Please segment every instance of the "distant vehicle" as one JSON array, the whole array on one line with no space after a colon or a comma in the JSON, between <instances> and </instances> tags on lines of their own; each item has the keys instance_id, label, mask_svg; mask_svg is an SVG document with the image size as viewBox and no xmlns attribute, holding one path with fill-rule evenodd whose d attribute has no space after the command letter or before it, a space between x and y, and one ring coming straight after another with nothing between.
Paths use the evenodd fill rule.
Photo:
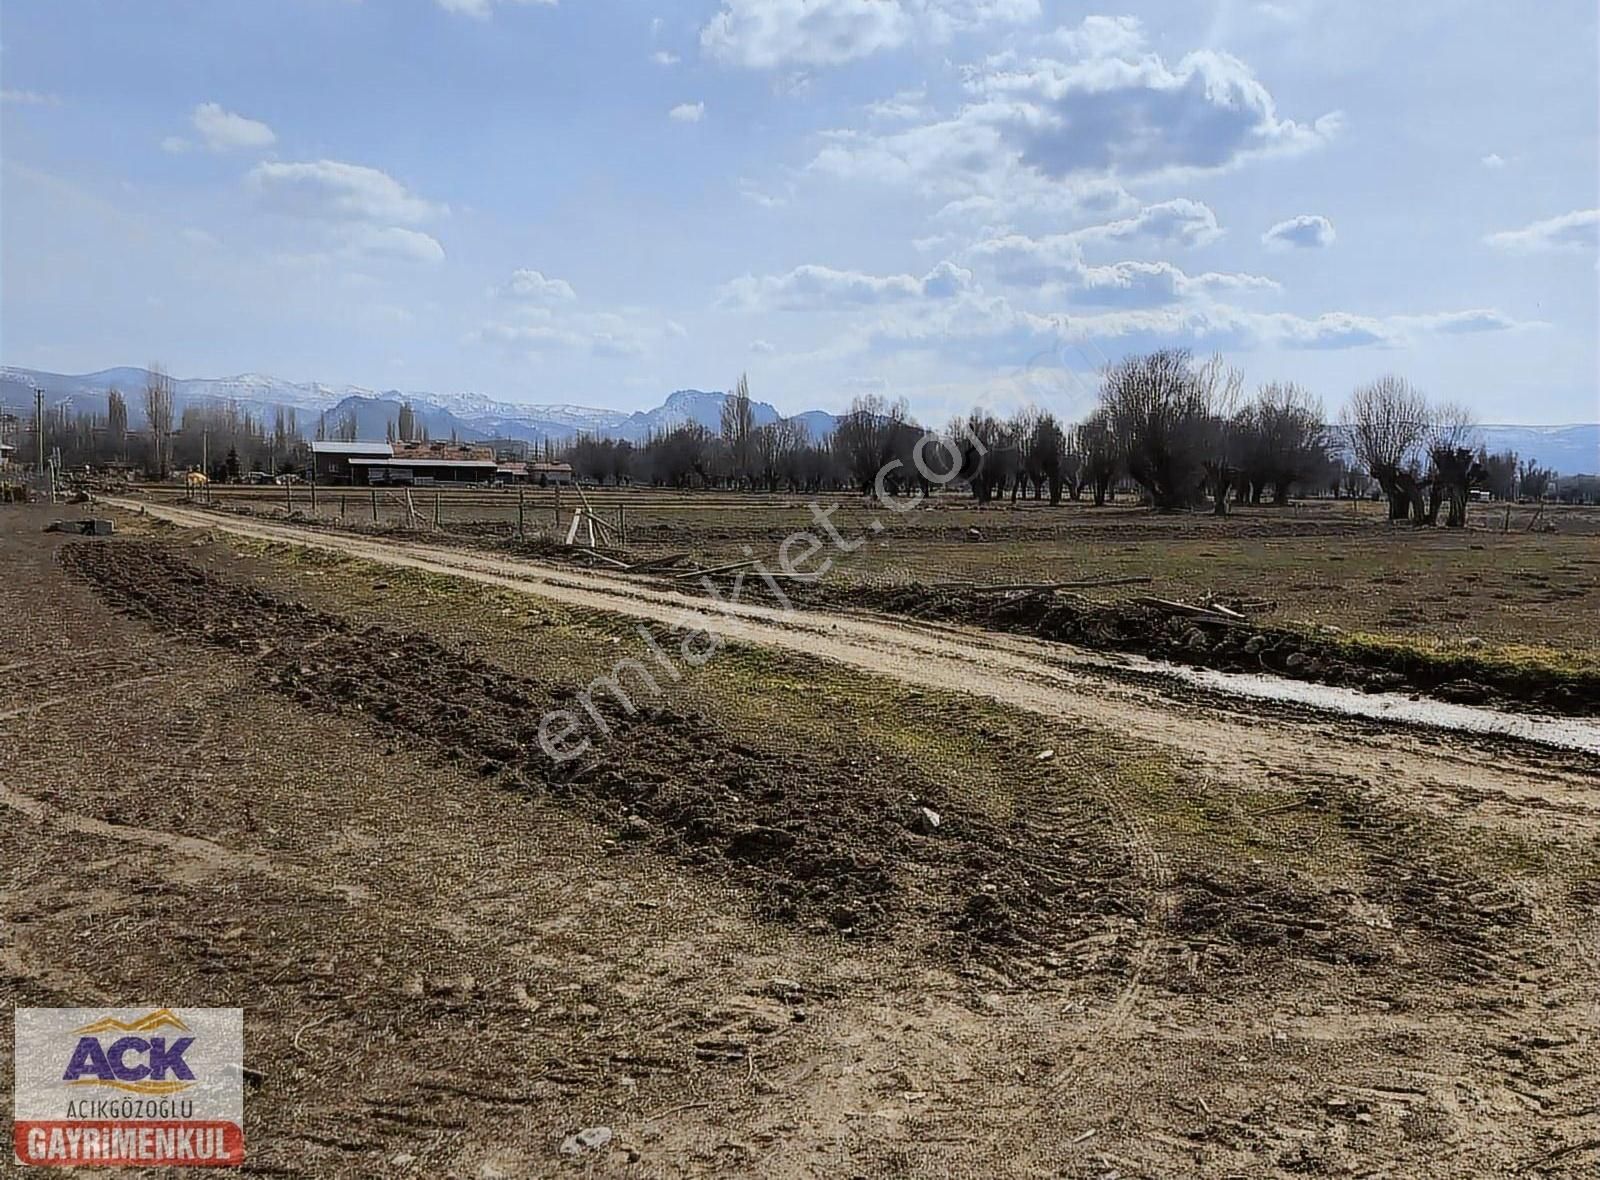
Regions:
<instances>
[{"instance_id":1,"label":"distant vehicle","mask_svg":"<svg viewBox=\"0 0 1600 1180\"><path fill-rule=\"evenodd\" d=\"M297 474L293 473L285 473L276 477L275 483L281 486L296 484L301 484L305 482L304 478Z\"/></svg>"},{"instance_id":2,"label":"distant vehicle","mask_svg":"<svg viewBox=\"0 0 1600 1180\"><path fill-rule=\"evenodd\" d=\"M261 471L253 471L243 477L243 481L250 484L264 485L273 483L274 479L269 473Z\"/></svg>"}]
</instances>

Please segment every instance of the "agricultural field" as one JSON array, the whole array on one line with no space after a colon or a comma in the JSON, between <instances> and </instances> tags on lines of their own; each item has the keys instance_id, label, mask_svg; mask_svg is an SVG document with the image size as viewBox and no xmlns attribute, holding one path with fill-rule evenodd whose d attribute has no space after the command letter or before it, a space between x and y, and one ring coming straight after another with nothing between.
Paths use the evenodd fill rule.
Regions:
<instances>
[{"instance_id":1,"label":"agricultural field","mask_svg":"<svg viewBox=\"0 0 1600 1180\"><path fill-rule=\"evenodd\" d=\"M249 1172L329 1176L1115 1176L1589 1174L1596 1163L1600 899L1600 697L1590 693L1600 592L1600 520L1579 510L1551 515L1553 534L1485 514L1464 531L1395 529L1350 503L1240 510L1223 520L1074 505L976 508L951 498L898 516L852 500L828 518L856 548L782 604L768 586L715 610L701 582L669 572L770 554L816 518L803 500L625 491L593 495L597 514L624 509L609 562L561 551L551 495L525 497L518 539L515 493L440 493L372 522L324 490L316 510L252 493L200 506L167 492L79 508L7 507L0 519L4 652L0 976L19 1006L143 996L246 1008ZM1251 676L1480 717L1545 715L1514 733L1475 730L1450 712L1407 725L1327 701L1244 698L1178 669L1233 676L1249 650ZM117 522L109 539L42 533L51 518L95 512ZM1488 700L1457 706L1427 677L1443 666L1485 684ZM1142 598L1195 607L1180 623Z\"/></svg>"},{"instance_id":2,"label":"agricultural field","mask_svg":"<svg viewBox=\"0 0 1600 1180\"><path fill-rule=\"evenodd\" d=\"M1399 645L1425 652L1472 652L1516 664L1600 672L1600 507L1474 504L1463 531L1389 525L1376 502L1309 500L1285 508L1236 506L1224 520L1205 514L1157 515L1130 503L1024 502L978 507L965 495L936 495L919 507L829 492L818 497L606 487L583 492L599 514L624 523L629 557L647 561L681 552L709 567L756 556L774 569L781 542L799 530L819 531L819 510L842 536L864 543L832 559L826 582L835 587L994 585L1149 578L1147 582L1092 590L1099 599L1151 594L1190 602L1214 596L1253 600L1267 623L1341 629L1351 642ZM157 489L151 502L255 515L508 552L538 552L565 539L579 494L568 490L415 491L410 507L394 492L325 488L313 510L307 488L281 489L220 488L199 505L174 488Z\"/></svg>"}]
</instances>

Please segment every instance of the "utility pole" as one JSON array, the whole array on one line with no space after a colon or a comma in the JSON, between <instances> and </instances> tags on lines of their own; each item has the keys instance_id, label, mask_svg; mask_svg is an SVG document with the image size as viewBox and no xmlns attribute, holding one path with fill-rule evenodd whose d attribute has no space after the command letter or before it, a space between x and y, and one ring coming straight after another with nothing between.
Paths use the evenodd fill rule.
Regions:
<instances>
[{"instance_id":1,"label":"utility pole","mask_svg":"<svg viewBox=\"0 0 1600 1180\"><path fill-rule=\"evenodd\" d=\"M41 387L34 386L33 391L35 395L36 411L36 476L42 479L45 469L45 447L43 391Z\"/></svg>"}]
</instances>

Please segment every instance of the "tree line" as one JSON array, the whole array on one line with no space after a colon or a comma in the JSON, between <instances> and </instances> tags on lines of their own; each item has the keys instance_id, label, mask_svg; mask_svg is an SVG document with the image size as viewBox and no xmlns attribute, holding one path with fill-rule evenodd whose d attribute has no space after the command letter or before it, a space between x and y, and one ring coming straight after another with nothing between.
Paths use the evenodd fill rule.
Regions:
<instances>
[{"instance_id":1,"label":"tree line","mask_svg":"<svg viewBox=\"0 0 1600 1180\"><path fill-rule=\"evenodd\" d=\"M1401 379L1387 376L1357 390L1338 423L1330 423L1320 400L1300 385L1272 381L1247 394L1243 374L1217 357L1201 362L1182 349L1128 357L1103 371L1095 410L1074 424L1034 406L1002 419L980 409L945 425L935 446L903 400L858 395L827 438L814 439L793 419L757 424L746 378L741 379L722 407L718 431L691 423L653 434L641 444L581 436L561 453L581 480L799 491L834 489L909 491L960 481L982 502L1001 497L1106 502L1124 488L1160 512L1204 508L1224 515L1232 504L1287 504L1292 495L1388 496L1393 517L1434 524L1444 504L1447 524L1462 524L1470 491L1483 486L1499 499L1543 496L1554 473L1509 451L1491 455L1474 443L1475 427L1467 412L1449 403L1435 406Z\"/></svg>"},{"instance_id":2,"label":"tree line","mask_svg":"<svg viewBox=\"0 0 1600 1180\"><path fill-rule=\"evenodd\" d=\"M932 433L917 422L904 399L858 395L825 438L814 438L796 418L760 423L744 376L722 405L717 430L692 422L652 433L640 442L580 435L564 447L544 446L545 457L566 460L578 479L679 488L720 487L808 493L844 489L901 493L959 482L979 498L1090 499L1098 507L1125 489L1158 511L1206 509L1224 515L1232 504L1287 503L1292 495L1381 496L1392 520L1463 525L1472 490L1483 487L1499 500L1545 498L1600 500L1600 478L1554 480L1555 472L1511 451L1487 453L1469 411L1451 402L1433 403L1401 377L1385 376L1357 388L1335 424L1314 395L1296 383L1266 383L1247 395L1243 373L1217 357L1201 361L1182 349L1128 356L1103 370L1094 411L1073 424L1035 406L1001 419L980 408ZM119 463L158 476L205 467L213 479L236 479L251 471L303 470L310 458L293 407L255 415L231 403L191 404L175 416L171 380L154 365L141 396L147 430L129 430L127 398L113 388L104 417L57 407L46 421L47 441L69 466ZM408 402L386 429L389 440L427 440L427 429ZM315 437L354 440L357 422L348 413L331 422L322 414Z\"/></svg>"}]
</instances>

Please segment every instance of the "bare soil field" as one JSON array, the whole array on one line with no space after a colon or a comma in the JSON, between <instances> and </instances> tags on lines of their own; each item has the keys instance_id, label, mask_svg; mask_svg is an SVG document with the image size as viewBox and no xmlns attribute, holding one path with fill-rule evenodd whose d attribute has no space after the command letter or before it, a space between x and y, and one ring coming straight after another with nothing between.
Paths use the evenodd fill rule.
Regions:
<instances>
[{"instance_id":1,"label":"bare soil field","mask_svg":"<svg viewBox=\"0 0 1600 1180\"><path fill-rule=\"evenodd\" d=\"M1339 627L1350 641L1397 645L1419 653L1476 651L1508 663L1600 672L1600 637L1591 621L1600 615L1600 507L1472 505L1466 530L1419 529L1382 520L1381 505L1368 502L1299 501L1288 507L1236 507L1225 520L1202 514L1159 515L1129 504L1019 502L977 507L967 496L938 495L921 507L887 510L870 499L826 493L815 500L841 534L866 543L832 562L829 584L881 588L969 582L991 584L1144 576L1149 584L1095 594L1111 601L1145 593L1192 602L1208 596L1263 601L1262 621L1300 627ZM306 488L291 489L288 505L280 489L222 488L213 494L215 508L396 535L427 534L431 540L539 556L563 538L577 499L573 490L527 489L523 496L523 538L516 538L518 494L513 490L415 492L413 518L392 491L377 494L375 523L366 489L323 490L313 512ZM630 552L645 560L684 550L709 565L755 555L772 564L780 544L797 530L818 528L811 499L784 495L607 488L586 492L598 512L608 516L622 509ZM150 492L153 502L183 505L181 493L171 488ZM436 495L440 527L431 527Z\"/></svg>"},{"instance_id":2,"label":"bare soil field","mask_svg":"<svg viewBox=\"0 0 1600 1180\"><path fill-rule=\"evenodd\" d=\"M631 707L600 697L582 756L558 763L539 749L539 723L624 659L688 650L691 596L440 538L361 537L180 513L185 529L120 511L116 538L63 538L38 531L59 510L10 508L0 518L5 630L0 787L4 912L0 975L13 1004L158 1001L245 1007L248 1171L289 1176L1015 1176L1588 1175L1599 1162L1600 757L1533 744L1248 705L1112 672L1054 642L954 624L741 606L706 624L701 665L678 658ZM1000 513L956 537L886 537L965 554L1069 545L1067 538L991 540ZM1553 572L1595 556L1594 540L1515 537L1519 561ZM1330 522L1291 548L1296 563L1352 526L1362 548L1381 526ZM1139 542L1105 540L1069 568L1109 574L1113 544L1151 548L1163 521ZM1217 544L1204 522L1187 521L1158 548ZM600 1125L610 1141L563 1155L565 1137ZM889 556L846 585L887 585Z\"/></svg>"}]
</instances>

